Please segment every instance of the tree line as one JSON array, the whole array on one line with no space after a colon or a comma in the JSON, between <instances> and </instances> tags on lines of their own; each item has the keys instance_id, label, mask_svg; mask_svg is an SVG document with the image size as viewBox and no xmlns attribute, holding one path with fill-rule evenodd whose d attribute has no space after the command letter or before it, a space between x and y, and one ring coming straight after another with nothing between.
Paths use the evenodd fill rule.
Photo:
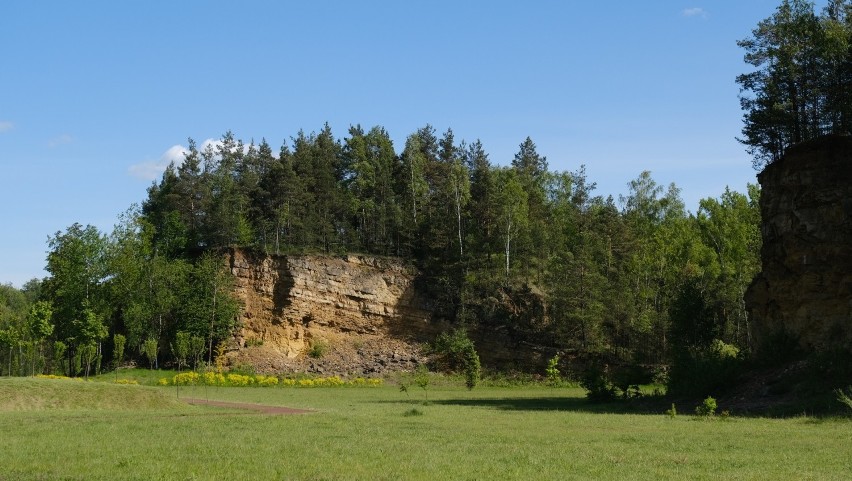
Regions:
<instances>
[{"instance_id":1,"label":"tree line","mask_svg":"<svg viewBox=\"0 0 852 481\"><path fill-rule=\"evenodd\" d=\"M178 361L177 339L193 339L210 362L217 344L230 336L239 310L231 294L229 275L220 255L223 249L237 247L273 254L356 252L400 257L420 268L420 287L431 301L435 316L468 329L497 330L522 343L561 353L561 359L619 364L665 366L677 358L703 356L716 340L747 352L749 326L741 295L759 267L758 189L751 185L745 194L727 190L718 198L703 199L696 214L687 212L675 185L660 186L646 170L628 184L626 196L597 196L595 183L588 179L583 166L572 172L552 171L530 137L524 140L507 166L493 165L481 142L457 142L450 128L440 135L429 124L409 135L398 153L385 128L352 126L344 139L337 139L327 124L317 133L299 133L275 153L266 141L244 143L229 132L200 151L191 139L183 163L168 166L140 206L127 211L109 236L78 223L50 237L46 279L19 293L48 303L53 332L32 328L38 315L23 313L3 317L2 341L6 373L26 373L22 367L43 352L38 368L79 373L103 357L104 341L117 334L126 337L130 353L154 349L153 360Z\"/></svg>"}]
</instances>

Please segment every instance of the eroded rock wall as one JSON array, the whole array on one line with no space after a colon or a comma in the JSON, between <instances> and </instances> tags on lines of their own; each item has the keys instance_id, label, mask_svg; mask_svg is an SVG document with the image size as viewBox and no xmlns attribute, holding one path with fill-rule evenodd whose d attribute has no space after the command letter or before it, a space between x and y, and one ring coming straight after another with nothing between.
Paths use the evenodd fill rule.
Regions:
<instances>
[{"instance_id":1,"label":"eroded rock wall","mask_svg":"<svg viewBox=\"0 0 852 481\"><path fill-rule=\"evenodd\" d=\"M249 363L261 371L291 370L336 373L370 373L392 368L410 368L422 361L418 343L432 339L446 327L433 321L426 301L414 289L415 272L397 260L360 255L338 256L272 256L252 254L241 250L233 250L229 255L228 261L236 282L235 293L242 302L241 327L235 340L240 349L230 354L232 363Z\"/></svg>"},{"instance_id":2,"label":"eroded rock wall","mask_svg":"<svg viewBox=\"0 0 852 481\"><path fill-rule=\"evenodd\" d=\"M848 136L833 136L806 143L789 150L783 158L767 167L758 177L762 188L760 203L762 219L762 270L749 289L746 299L751 319L756 349L761 350L768 348L773 336L780 333L798 342L801 348L809 351L852 347L852 139Z\"/></svg>"}]
</instances>

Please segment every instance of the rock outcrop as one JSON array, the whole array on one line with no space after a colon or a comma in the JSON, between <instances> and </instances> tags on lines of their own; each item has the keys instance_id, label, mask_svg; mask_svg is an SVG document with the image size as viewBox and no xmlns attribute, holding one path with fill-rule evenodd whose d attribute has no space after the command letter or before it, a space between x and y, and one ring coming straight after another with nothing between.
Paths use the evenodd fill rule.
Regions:
<instances>
[{"instance_id":1,"label":"rock outcrop","mask_svg":"<svg viewBox=\"0 0 852 481\"><path fill-rule=\"evenodd\" d=\"M252 254L241 250L230 251L228 262L235 279L235 294L242 302L240 329L235 339L237 349L228 354L231 364L250 364L260 372L298 371L331 374L371 374L387 370L412 368L424 360L419 348L420 343L432 339L447 326L432 321L427 302L414 289L415 271L398 260L360 255L336 256L272 256Z\"/></svg>"},{"instance_id":2,"label":"rock outcrop","mask_svg":"<svg viewBox=\"0 0 852 481\"><path fill-rule=\"evenodd\" d=\"M750 314L757 351L769 348L773 336L782 335L797 342L806 352L839 348L852 349L852 136L831 136L794 147L781 159L770 165L758 176L762 189L760 202L762 221L762 271L747 291L746 300Z\"/></svg>"}]
</instances>

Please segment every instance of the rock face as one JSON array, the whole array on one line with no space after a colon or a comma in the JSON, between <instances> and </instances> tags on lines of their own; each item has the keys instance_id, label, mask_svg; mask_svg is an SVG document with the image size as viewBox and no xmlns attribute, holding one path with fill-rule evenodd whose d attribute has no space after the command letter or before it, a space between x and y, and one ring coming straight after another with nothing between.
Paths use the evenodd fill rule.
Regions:
<instances>
[{"instance_id":1,"label":"rock face","mask_svg":"<svg viewBox=\"0 0 852 481\"><path fill-rule=\"evenodd\" d=\"M241 328L234 341L238 349L229 354L231 364L249 363L260 372L303 371L330 374L366 374L413 367L424 360L418 348L420 342L433 339L445 326L432 321L426 300L417 294L413 285L416 273L397 260L366 256L265 256L235 250L230 252L228 261L236 282L235 294L242 301Z\"/></svg>"},{"instance_id":2,"label":"rock face","mask_svg":"<svg viewBox=\"0 0 852 481\"><path fill-rule=\"evenodd\" d=\"M762 271L747 291L746 300L752 322L755 344L758 351L768 348L773 336L782 334L798 342L799 347L809 351L839 348L852 349L852 136L831 136L791 148L783 158L767 167L758 177L762 189L760 203L762 220Z\"/></svg>"}]
</instances>

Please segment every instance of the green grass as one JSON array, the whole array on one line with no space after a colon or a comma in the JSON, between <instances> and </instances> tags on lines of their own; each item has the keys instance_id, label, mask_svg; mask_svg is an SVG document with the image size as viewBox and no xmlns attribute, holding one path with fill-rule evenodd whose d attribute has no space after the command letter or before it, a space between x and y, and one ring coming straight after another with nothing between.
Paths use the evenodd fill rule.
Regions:
<instances>
[{"instance_id":1,"label":"green grass","mask_svg":"<svg viewBox=\"0 0 852 481\"><path fill-rule=\"evenodd\" d=\"M204 480L211 479L301 480L616 479L693 479L820 480L847 479L852 471L852 422L847 419L792 418L788 419L738 418L706 420L683 414L673 419L663 414L643 415L618 413L617 406L589 406L580 389L551 389L540 387L467 389L449 386L430 388L428 405L420 389L412 390L409 398L392 385L378 388L181 388L180 396L269 404L316 410L311 415L269 416L241 411L167 404L154 407L116 407L100 398L98 409L82 410L78 400L73 410L42 409L25 411L0 408L0 480ZM59 381L0 379L0 394L4 395L29 382L35 392L50 383L67 383L66 396L99 383ZM163 400L176 398L175 387L105 386L101 396L127 399L127 392L157 392ZM677 406L680 412L692 412L694 406Z\"/></svg>"},{"instance_id":2,"label":"green grass","mask_svg":"<svg viewBox=\"0 0 852 481\"><path fill-rule=\"evenodd\" d=\"M162 389L149 387L109 384L100 382L85 381L79 378L72 379L2 378L0 382L0 413L21 411L38 413L48 411L112 411L171 410L185 408L184 404L173 397L165 395Z\"/></svg>"}]
</instances>

